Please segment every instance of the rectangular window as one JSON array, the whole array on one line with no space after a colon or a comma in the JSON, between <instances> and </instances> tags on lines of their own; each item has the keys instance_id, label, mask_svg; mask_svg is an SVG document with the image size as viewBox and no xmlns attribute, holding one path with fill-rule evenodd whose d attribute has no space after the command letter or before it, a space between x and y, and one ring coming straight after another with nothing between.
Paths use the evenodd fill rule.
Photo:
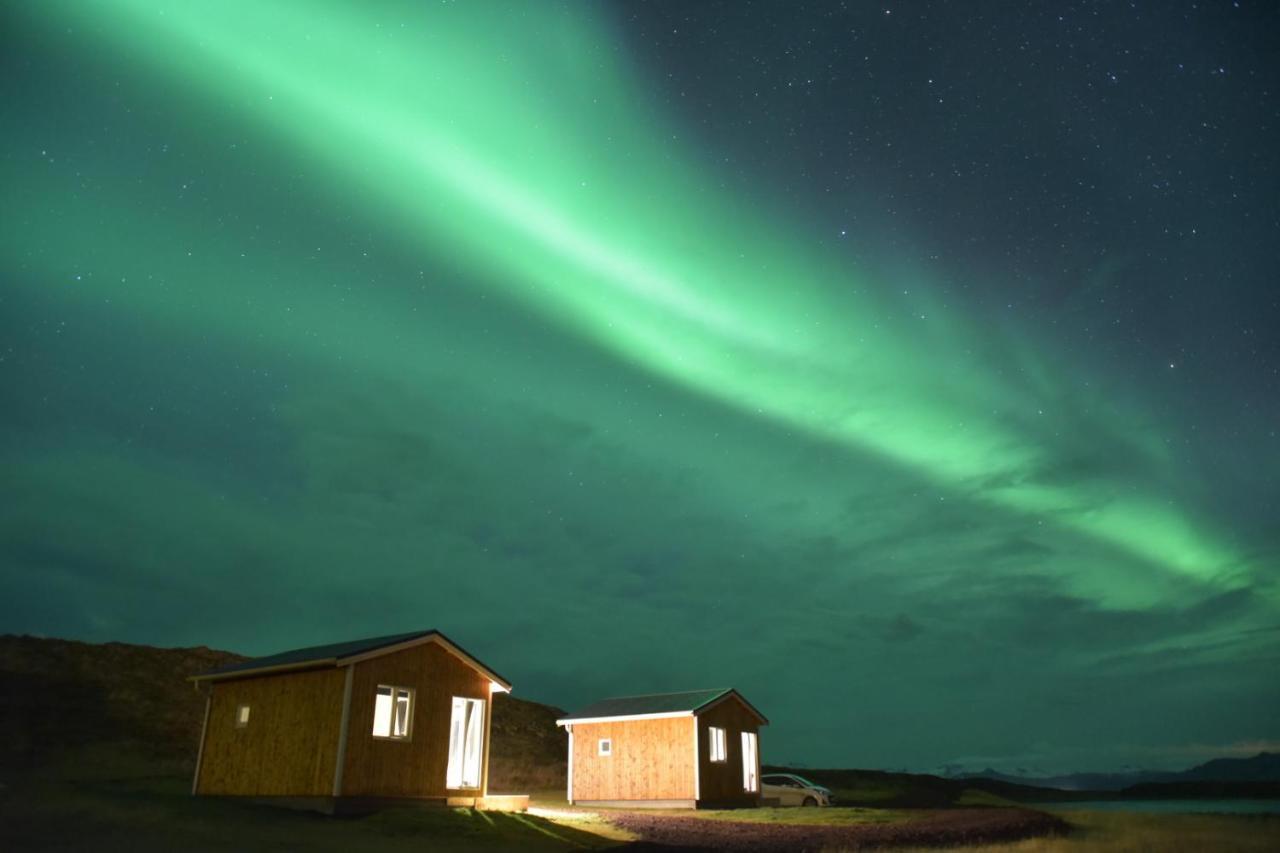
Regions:
<instances>
[{"instance_id":1,"label":"rectangular window","mask_svg":"<svg viewBox=\"0 0 1280 853\"><path fill-rule=\"evenodd\" d=\"M484 704L483 700L455 697L453 699L446 787L452 789L479 788L481 783L481 765L483 749L483 726Z\"/></svg>"},{"instance_id":2,"label":"rectangular window","mask_svg":"<svg viewBox=\"0 0 1280 853\"><path fill-rule=\"evenodd\" d=\"M612 752L612 743L610 738L603 738L598 740L598 756L611 756Z\"/></svg>"},{"instance_id":3,"label":"rectangular window","mask_svg":"<svg viewBox=\"0 0 1280 853\"><path fill-rule=\"evenodd\" d=\"M709 734L709 757L712 762L723 762L727 760L727 741L725 729L712 726L708 728Z\"/></svg>"},{"instance_id":4,"label":"rectangular window","mask_svg":"<svg viewBox=\"0 0 1280 853\"><path fill-rule=\"evenodd\" d=\"M245 728L248 723L250 715L250 706L245 704L237 705L235 720L235 728Z\"/></svg>"},{"instance_id":5,"label":"rectangular window","mask_svg":"<svg viewBox=\"0 0 1280 853\"><path fill-rule=\"evenodd\" d=\"M372 733L374 737L392 739L408 739L410 735L414 692L412 688L383 685L379 685L376 690Z\"/></svg>"},{"instance_id":6,"label":"rectangular window","mask_svg":"<svg viewBox=\"0 0 1280 853\"><path fill-rule=\"evenodd\" d=\"M758 792L759 788L758 771L758 748L757 733L743 732L741 736L743 768L743 779L744 791L750 793Z\"/></svg>"}]
</instances>

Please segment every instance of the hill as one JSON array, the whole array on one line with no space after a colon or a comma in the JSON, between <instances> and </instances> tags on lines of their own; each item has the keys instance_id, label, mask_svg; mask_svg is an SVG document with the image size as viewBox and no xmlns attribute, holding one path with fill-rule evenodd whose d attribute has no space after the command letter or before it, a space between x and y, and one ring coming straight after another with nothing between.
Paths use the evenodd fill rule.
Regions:
<instances>
[{"instance_id":1,"label":"hill","mask_svg":"<svg viewBox=\"0 0 1280 853\"><path fill-rule=\"evenodd\" d=\"M1280 799L1280 782L1265 780L1260 781L1183 779L1175 781L1138 783L1120 790L1097 790L1059 789L982 777L946 778L933 775L850 769L824 769L765 767L764 772L792 772L832 789L840 805L886 808L944 808L956 806L997 806L1015 803L1030 804L1117 800L1182 799Z\"/></svg>"},{"instance_id":2,"label":"hill","mask_svg":"<svg viewBox=\"0 0 1280 853\"><path fill-rule=\"evenodd\" d=\"M18 770L72 765L81 773L192 773L204 711L205 697L186 680L188 676L247 658L236 653L206 648L159 648L121 643L92 644L58 639L0 635L0 729L7 733L0 741L0 767ZM553 723L564 711L502 694L494 698L489 787L496 792L557 788L565 785L567 738Z\"/></svg>"},{"instance_id":3,"label":"hill","mask_svg":"<svg viewBox=\"0 0 1280 853\"><path fill-rule=\"evenodd\" d=\"M981 779L993 780L1026 786L1073 791L1097 791L1120 792L1139 786L1147 786L1164 784L1177 785L1184 789L1192 789L1196 783L1255 783L1280 782L1280 754L1262 752L1250 758L1218 758L1182 771L1162 771L1138 770L1115 773L1082 772L1045 777L1022 776L1002 773L990 768L981 771L949 774L948 778L968 780Z\"/></svg>"},{"instance_id":4,"label":"hill","mask_svg":"<svg viewBox=\"0 0 1280 853\"><path fill-rule=\"evenodd\" d=\"M793 768L765 766L763 772L787 772L794 773L832 789L839 804L844 805L880 808L944 808L957 806L1006 805L1013 803L1053 802L1073 799L1076 795L1069 792L982 778L964 779L945 778L927 774L850 769L827 769Z\"/></svg>"},{"instance_id":5,"label":"hill","mask_svg":"<svg viewBox=\"0 0 1280 853\"><path fill-rule=\"evenodd\" d=\"M1262 752L1250 758L1220 758L1209 761L1178 774L1176 781L1196 781L1245 782L1280 781L1280 753Z\"/></svg>"}]
</instances>

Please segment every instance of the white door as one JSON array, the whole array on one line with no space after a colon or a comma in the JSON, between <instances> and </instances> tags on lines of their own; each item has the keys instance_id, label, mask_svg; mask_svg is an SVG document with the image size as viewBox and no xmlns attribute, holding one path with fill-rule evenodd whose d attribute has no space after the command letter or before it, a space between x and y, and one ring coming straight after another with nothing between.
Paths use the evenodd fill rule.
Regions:
<instances>
[{"instance_id":1,"label":"white door","mask_svg":"<svg viewBox=\"0 0 1280 853\"><path fill-rule=\"evenodd\" d=\"M483 755L483 726L484 704L482 700L453 697L446 785L449 789L479 788L481 783L481 763Z\"/></svg>"},{"instance_id":2,"label":"white door","mask_svg":"<svg viewBox=\"0 0 1280 853\"><path fill-rule=\"evenodd\" d=\"M743 790L748 793L759 793L757 744L757 734L750 732L741 732L743 771Z\"/></svg>"}]
</instances>

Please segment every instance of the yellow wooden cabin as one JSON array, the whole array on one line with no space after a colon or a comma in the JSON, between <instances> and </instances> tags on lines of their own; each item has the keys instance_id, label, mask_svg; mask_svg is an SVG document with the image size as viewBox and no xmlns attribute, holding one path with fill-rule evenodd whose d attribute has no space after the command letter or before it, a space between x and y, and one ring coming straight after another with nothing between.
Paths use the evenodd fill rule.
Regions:
<instances>
[{"instance_id":1,"label":"yellow wooden cabin","mask_svg":"<svg viewBox=\"0 0 1280 853\"><path fill-rule=\"evenodd\" d=\"M665 808L744 807L758 805L760 794L759 728L769 721L734 689L719 689L613 698L599 701L557 721L569 734L568 800L575 804Z\"/></svg>"},{"instance_id":2,"label":"yellow wooden cabin","mask_svg":"<svg viewBox=\"0 0 1280 853\"><path fill-rule=\"evenodd\" d=\"M527 798L490 796L487 788L492 697L511 688L507 681L438 631L430 630L299 649L231 665L191 678L208 695L192 794L252 797L331 813L357 811L403 802L512 809L527 807Z\"/></svg>"}]
</instances>

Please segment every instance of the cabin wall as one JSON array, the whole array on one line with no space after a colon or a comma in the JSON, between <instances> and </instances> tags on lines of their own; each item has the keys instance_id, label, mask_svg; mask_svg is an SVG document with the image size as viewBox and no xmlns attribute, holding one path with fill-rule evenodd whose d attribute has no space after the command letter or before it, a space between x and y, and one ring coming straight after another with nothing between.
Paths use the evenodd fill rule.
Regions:
<instances>
[{"instance_id":1,"label":"cabin wall","mask_svg":"<svg viewBox=\"0 0 1280 853\"><path fill-rule=\"evenodd\" d=\"M213 683L200 768L194 791L199 794L273 796L327 796L332 794L345 674L342 670L324 669ZM243 728L235 728L237 706L244 704L250 707L249 723Z\"/></svg>"},{"instance_id":2,"label":"cabin wall","mask_svg":"<svg viewBox=\"0 0 1280 853\"><path fill-rule=\"evenodd\" d=\"M487 734L492 710L489 679L434 642L355 663L341 794L347 796L429 797L475 796L486 792L488 769L488 737L482 761L481 789L454 790L445 788L453 696L484 700L484 723ZM414 688L415 694L409 740L375 739L372 734L376 690L379 684Z\"/></svg>"},{"instance_id":3,"label":"cabin wall","mask_svg":"<svg viewBox=\"0 0 1280 853\"><path fill-rule=\"evenodd\" d=\"M757 755L760 755L759 721L739 700L732 696L700 714L697 718L699 745L699 773L700 787L699 802L714 805L749 805L758 802L759 792L747 793L743 787L743 764L741 738L742 731L757 733ZM710 759L710 740L709 729L712 725L726 729L726 761L713 763Z\"/></svg>"},{"instance_id":4,"label":"cabin wall","mask_svg":"<svg viewBox=\"0 0 1280 853\"><path fill-rule=\"evenodd\" d=\"M691 800L695 798L693 749L694 717L669 718L573 724L572 796L575 801L616 800ZM612 755L606 757L597 755L599 738L612 738Z\"/></svg>"}]
</instances>

